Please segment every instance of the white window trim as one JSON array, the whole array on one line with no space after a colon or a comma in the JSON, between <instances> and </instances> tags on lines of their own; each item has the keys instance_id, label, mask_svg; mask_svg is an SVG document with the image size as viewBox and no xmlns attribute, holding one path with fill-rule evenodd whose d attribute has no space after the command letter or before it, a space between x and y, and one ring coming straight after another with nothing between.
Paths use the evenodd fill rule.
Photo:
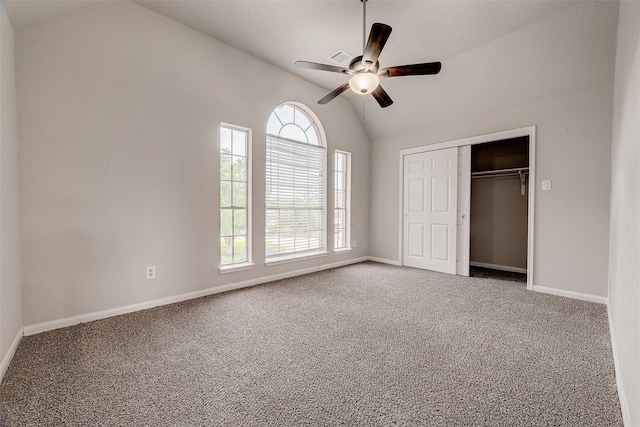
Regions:
<instances>
[{"instance_id":1,"label":"white window trim","mask_svg":"<svg viewBox=\"0 0 640 427\"><path fill-rule=\"evenodd\" d=\"M328 251L324 250L315 251L306 253L290 254L280 256L271 258L265 261L265 266L269 267L271 266L294 262L316 258L326 257L330 254Z\"/></svg>"},{"instance_id":2,"label":"white window trim","mask_svg":"<svg viewBox=\"0 0 640 427\"><path fill-rule=\"evenodd\" d=\"M219 271L221 274L250 269L254 266L252 254L252 185L252 129L245 127L224 122L220 122L220 128L225 127L234 130L242 131L247 133L246 160L247 158L246 171L247 175L246 220L247 233L246 238L246 261L236 263L221 265L221 253L218 259L219 265ZM220 201L220 185L218 185L218 209L219 213L218 236L218 245L220 245L220 225L221 219L220 214L221 210ZM218 140L218 181L220 184L220 159L221 153L220 140ZM220 138L220 133L217 137Z\"/></svg>"},{"instance_id":3,"label":"white window trim","mask_svg":"<svg viewBox=\"0 0 640 427\"><path fill-rule=\"evenodd\" d=\"M231 272L243 271L252 269L255 264L250 262L246 262L244 263L230 264L222 266L219 267L219 270L220 274L233 273Z\"/></svg>"},{"instance_id":4,"label":"white window trim","mask_svg":"<svg viewBox=\"0 0 640 427\"><path fill-rule=\"evenodd\" d=\"M353 248L351 247L344 247L346 248L342 248L334 249L334 253L336 254L347 253L353 251Z\"/></svg>"}]
</instances>

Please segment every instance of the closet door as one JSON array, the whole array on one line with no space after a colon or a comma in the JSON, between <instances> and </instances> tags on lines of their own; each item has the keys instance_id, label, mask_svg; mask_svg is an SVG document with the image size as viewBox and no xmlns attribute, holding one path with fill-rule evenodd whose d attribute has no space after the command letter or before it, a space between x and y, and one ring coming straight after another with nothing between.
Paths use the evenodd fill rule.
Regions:
<instances>
[{"instance_id":1,"label":"closet door","mask_svg":"<svg viewBox=\"0 0 640 427\"><path fill-rule=\"evenodd\" d=\"M457 217L457 185L458 147L409 155L404 157L403 173L404 177L403 196L404 203L403 236L403 265L447 273L456 274L456 239Z\"/></svg>"},{"instance_id":2,"label":"closet door","mask_svg":"<svg viewBox=\"0 0 640 427\"><path fill-rule=\"evenodd\" d=\"M470 264L470 210L471 188L471 146L467 145L458 147L458 174L457 209L458 213L457 218L457 266L456 271L458 275L469 276Z\"/></svg>"}]
</instances>

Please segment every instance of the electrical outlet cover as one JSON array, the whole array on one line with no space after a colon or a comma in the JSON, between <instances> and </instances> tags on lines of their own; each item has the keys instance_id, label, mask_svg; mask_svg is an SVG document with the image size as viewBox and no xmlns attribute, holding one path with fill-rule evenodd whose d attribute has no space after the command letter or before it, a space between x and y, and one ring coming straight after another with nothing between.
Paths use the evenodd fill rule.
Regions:
<instances>
[{"instance_id":1,"label":"electrical outlet cover","mask_svg":"<svg viewBox=\"0 0 640 427\"><path fill-rule=\"evenodd\" d=\"M148 279L152 279L156 278L156 267L154 266L147 266L146 269L146 278Z\"/></svg>"}]
</instances>

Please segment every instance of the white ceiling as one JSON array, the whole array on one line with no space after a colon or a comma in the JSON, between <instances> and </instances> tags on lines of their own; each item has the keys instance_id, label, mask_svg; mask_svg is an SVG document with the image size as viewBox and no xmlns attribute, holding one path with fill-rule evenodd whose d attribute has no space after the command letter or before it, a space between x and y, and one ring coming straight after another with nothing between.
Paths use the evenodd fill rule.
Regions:
<instances>
[{"instance_id":1,"label":"white ceiling","mask_svg":"<svg viewBox=\"0 0 640 427\"><path fill-rule=\"evenodd\" d=\"M474 96L482 92L483 79L512 79L526 69L528 73L537 72L535 79L547 79L553 87L556 76L547 66L557 61L555 47L543 38L571 37L571 49L577 49L584 55L571 59L578 65L589 59L589 53L579 48L598 41L598 18L603 14L611 13L611 3L599 6L597 2L589 2L589 11L573 18L569 9L584 6L586 2L568 1L399 1L370 0L367 4L367 32L373 22L382 22L391 26L393 31L380 57L381 67L442 60L443 68L439 75L402 77L383 80L383 85L395 103L390 108L380 109L370 95L365 98L366 130L372 139L386 139L399 132L416 131L432 122L424 119L426 114L433 120L450 119L437 115L443 103L460 102L470 112L474 111L456 89L470 90L471 81L477 87L463 96ZM135 0L138 4L204 33L331 91L346 81L345 75L312 70L294 68L293 64L297 59L331 64L329 56L341 49L355 56L362 53L362 3L358 0L236 1L150 0ZM92 3L88 1L14 1L7 3L7 11L16 30L31 24L63 14ZM515 40L511 43L491 43L513 33L518 33L522 43L534 42L536 56L524 55L528 48ZM476 107L498 109L508 107L509 100L500 103L501 95L482 94L489 97ZM349 98L358 115L362 116L363 98L349 91L340 96ZM485 49L493 45L510 47L510 51ZM563 84L575 84L575 76L567 76ZM527 28L540 21L537 30L528 34ZM567 15L554 21L551 17L558 14ZM332 108L330 104L311 108ZM581 39L575 42L575 34ZM484 50L486 55L477 55Z\"/></svg>"}]
</instances>

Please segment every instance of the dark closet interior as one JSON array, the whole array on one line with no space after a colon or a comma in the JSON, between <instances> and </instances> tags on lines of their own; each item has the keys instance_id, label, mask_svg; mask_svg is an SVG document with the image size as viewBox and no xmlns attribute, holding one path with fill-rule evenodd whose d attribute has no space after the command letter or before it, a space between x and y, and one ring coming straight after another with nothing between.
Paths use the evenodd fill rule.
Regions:
<instances>
[{"instance_id":1,"label":"dark closet interior","mask_svg":"<svg viewBox=\"0 0 640 427\"><path fill-rule=\"evenodd\" d=\"M528 235L529 137L520 137L471 146L471 188L470 243L470 275L476 277L485 277L526 282Z\"/></svg>"}]
</instances>

